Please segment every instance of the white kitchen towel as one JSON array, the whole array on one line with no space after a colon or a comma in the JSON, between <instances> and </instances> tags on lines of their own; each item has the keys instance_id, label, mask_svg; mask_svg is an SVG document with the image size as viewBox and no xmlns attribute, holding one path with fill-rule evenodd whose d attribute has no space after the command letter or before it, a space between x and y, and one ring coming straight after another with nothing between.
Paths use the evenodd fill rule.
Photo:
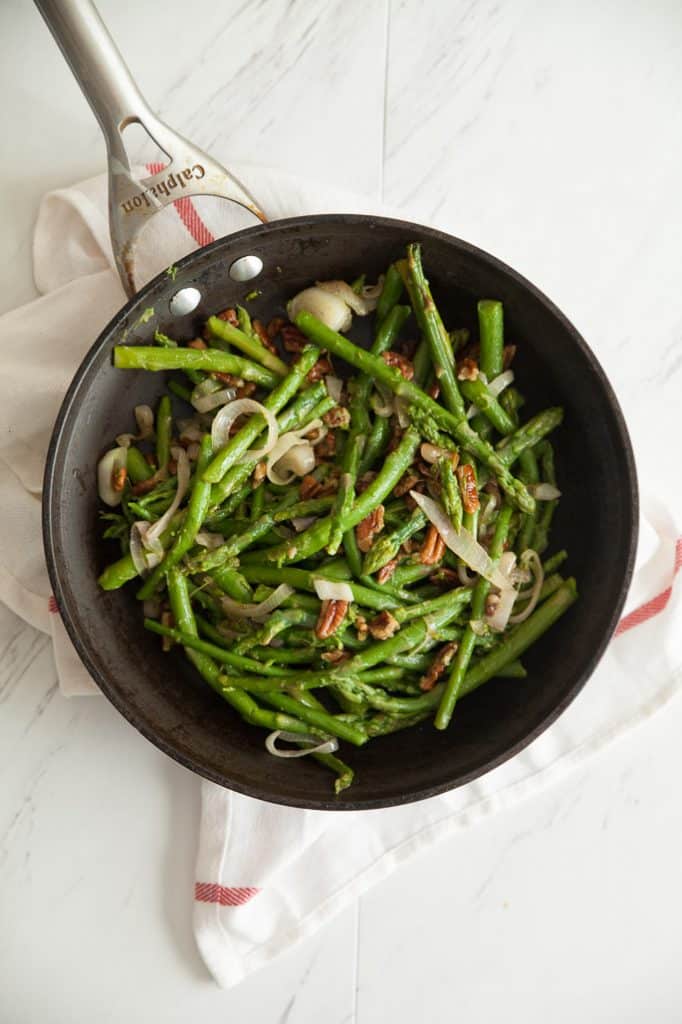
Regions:
<instances>
[{"instance_id":1,"label":"white kitchen towel","mask_svg":"<svg viewBox=\"0 0 682 1024\"><path fill-rule=\"evenodd\" d=\"M341 814L277 807L235 794L207 782L202 783L202 812L194 895L196 941L217 983L228 988L314 930L403 861L448 834L521 799L653 713L679 689L682 678L682 632L679 628L680 590L674 580L682 564L682 486L675 475L647 460L647 475L641 479L643 512L637 568L625 615L610 648L588 686L558 721L525 751L486 776L451 793L402 808ZM61 399L74 371L92 341L125 299L114 272L106 222L105 182L103 177L46 196L40 210L34 240L35 281L43 297L0 318L0 502L3 518L0 534L0 598L31 624L52 635L61 689L68 695L97 692L68 640L49 590L40 537L40 491L46 446ZM150 230L141 276L146 280L166 263L246 222L244 213L212 200L200 210L186 198ZM271 219L299 213L371 210L372 202L258 168L241 168L238 175L247 182ZM649 441L653 418L645 398L630 425L637 450L656 451Z\"/></svg>"}]
</instances>

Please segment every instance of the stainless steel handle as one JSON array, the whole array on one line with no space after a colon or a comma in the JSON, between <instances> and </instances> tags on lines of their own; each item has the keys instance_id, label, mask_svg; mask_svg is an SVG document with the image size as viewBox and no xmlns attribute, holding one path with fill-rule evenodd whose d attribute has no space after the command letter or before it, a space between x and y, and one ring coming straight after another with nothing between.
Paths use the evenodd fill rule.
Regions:
<instances>
[{"instance_id":1,"label":"stainless steel handle","mask_svg":"<svg viewBox=\"0 0 682 1024\"><path fill-rule=\"evenodd\" d=\"M51 31L99 122L107 143L109 180L109 221L114 258L124 288L129 296L135 294L135 243L146 223L157 211L181 196L206 195L222 197L248 209L261 221L267 219L246 189L222 166L159 119L148 106L91 0L34 0ZM162 171L144 178L138 177L132 168L123 138L124 128L139 122L170 160Z\"/></svg>"}]
</instances>

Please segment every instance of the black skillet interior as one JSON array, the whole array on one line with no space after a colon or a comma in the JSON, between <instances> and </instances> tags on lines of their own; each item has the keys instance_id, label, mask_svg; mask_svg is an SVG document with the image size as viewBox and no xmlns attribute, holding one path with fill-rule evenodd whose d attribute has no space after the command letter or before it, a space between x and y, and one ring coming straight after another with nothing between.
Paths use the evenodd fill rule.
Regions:
<instances>
[{"instance_id":1,"label":"black skillet interior","mask_svg":"<svg viewBox=\"0 0 682 1024\"><path fill-rule=\"evenodd\" d=\"M601 656L619 616L630 579L636 540L637 488L629 439L615 398L597 361L570 323L529 282L483 252L442 233L400 221L343 215L297 218L249 229L217 242L180 262L174 278L162 274L138 294L106 328L83 361L62 407L48 455L44 506L45 547L53 586L67 630L85 664L108 698L141 733L179 762L215 782L268 801L324 809L360 809L394 805L433 795L471 780L517 753L553 721L581 689ZM139 403L155 403L165 386L160 375L114 370L110 352L116 343L150 343L156 327L180 339L194 338L204 317L239 301L255 286L262 292L249 308L265 319L282 312L285 300L316 279L351 279L364 271L371 282L416 239L423 241L425 266L447 325L475 328L476 300L487 295L504 301L507 339L519 346L514 368L528 402L524 415L554 403L565 406L566 421L557 437L559 483L564 495L552 534L552 551L565 546L571 552L567 570L578 578L580 601L523 659L529 671L527 680L494 680L459 704L450 730L439 734L429 723L343 753L356 770L356 784L336 799L331 792L331 775L306 759L283 763L265 753L262 732L245 724L204 684L179 651L163 655L157 640L144 631L133 587L114 593L101 593L95 581L104 564L118 553L100 540L95 465L116 434L132 429L132 408ZM203 300L194 315L174 320L169 311L169 297L187 284L199 288ZM254 252L265 266L256 282L238 286L227 274L234 259ZM352 338L366 342L367 323L356 317ZM151 307L155 315L142 323L141 314Z\"/></svg>"}]
</instances>

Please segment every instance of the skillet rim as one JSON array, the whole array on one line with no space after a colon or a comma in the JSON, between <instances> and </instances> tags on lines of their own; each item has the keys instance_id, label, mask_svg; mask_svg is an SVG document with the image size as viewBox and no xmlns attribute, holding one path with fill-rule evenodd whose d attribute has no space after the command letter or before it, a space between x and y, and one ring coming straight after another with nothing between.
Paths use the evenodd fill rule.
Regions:
<instances>
[{"instance_id":1,"label":"skillet rim","mask_svg":"<svg viewBox=\"0 0 682 1024\"><path fill-rule=\"evenodd\" d=\"M182 753L150 726L135 710L93 660L78 625L78 607L72 607L64 591L55 552L60 516L57 491L59 463L64 461L70 437L66 424L79 396L83 380L128 313L151 295L174 289L174 280L163 270L139 290L107 323L83 358L65 394L54 425L46 457L41 512L44 552L51 586L65 629L84 665L105 696L133 727L165 754L194 773L228 789L274 804L308 809L340 811L369 810L399 806L436 796L475 780L518 754L554 723L578 695L598 665L618 624L633 574L638 538L639 514L638 484L632 445L620 404L598 358L572 323L545 294L520 273L491 254L447 232L402 219L361 214L332 214L326 213L285 218L249 227L222 237L172 263L179 271L213 254L217 257L223 247L292 227L332 224L360 228L387 227L412 232L414 237L436 240L458 248L463 255L479 258L533 297L557 320L586 360L590 371L597 380L611 414L624 461L628 504L621 512L629 518L626 528L629 541L617 595L606 629L583 670L560 700L533 729L504 751L455 779L385 798L351 800L285 798L257 781L252 785L237 783L212 770L198 758Z\"/></svg>"}]
</instances>

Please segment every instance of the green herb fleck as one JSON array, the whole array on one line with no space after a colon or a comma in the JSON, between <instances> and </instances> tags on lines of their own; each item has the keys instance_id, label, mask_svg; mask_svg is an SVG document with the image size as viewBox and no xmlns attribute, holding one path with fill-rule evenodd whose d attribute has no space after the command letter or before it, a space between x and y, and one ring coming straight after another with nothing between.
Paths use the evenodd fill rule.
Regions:
<instances>
[{"instance_id":1,"label":"green herb fleck","mask_svg":"<svg viewBox=\"0 0 682 1024\"><path fill-rule=\"evenodd\" d=\"M178 268L174 265L170 265L165 271L166 275L174 281L178 272Z\"/></svg>"},{"instance_id":2,"label":"green herb fleck","mask_svg":"<svg viewBox=\"0 0 682 1024\"><path fill-rule=\"evenodd\" d=\"M248 293L245 297L245 301L251 301L257 298L262 292L258 289L254 289Z\"/></svg>"},{"instance_id":3,"label":"green herb fleck","mask_svg":"<svg viewBox=\"0 0 682 1024\"><path fill-rule=\"evenodd\" d=\"M145 324L154 317L155 311L153 307L147 307L143 312L137 321L135 326Z\"/></svg>"}]
</instances>

